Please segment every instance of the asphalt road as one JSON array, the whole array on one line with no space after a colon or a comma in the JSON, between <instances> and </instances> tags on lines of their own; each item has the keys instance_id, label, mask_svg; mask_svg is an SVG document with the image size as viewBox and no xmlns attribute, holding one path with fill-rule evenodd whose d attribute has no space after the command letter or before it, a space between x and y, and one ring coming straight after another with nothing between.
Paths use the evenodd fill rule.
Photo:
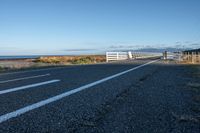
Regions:
<instances>
[{"instance_id":1,"label":"asphalt road","mask_svg":"<svg viewBox=\"0 0 200 133\"><path fill-rule=\"evenodd\" d=\"M144 60L139 60L127 61L119 63L114 63L93 65L73 66L23 71L0 74L0 132L4 133L9 132L17 133L30 132L110 132L196 132L200 131L199 123L179 124L173 116L174 113L184 113L183 110L187 112L188 103L184 100L190 96L184 94L179 88L174 86L181 85L185 79L175 77L183 70L181 66L166 65L161 61L148 59Z\"/></svg>"}]
</instances>

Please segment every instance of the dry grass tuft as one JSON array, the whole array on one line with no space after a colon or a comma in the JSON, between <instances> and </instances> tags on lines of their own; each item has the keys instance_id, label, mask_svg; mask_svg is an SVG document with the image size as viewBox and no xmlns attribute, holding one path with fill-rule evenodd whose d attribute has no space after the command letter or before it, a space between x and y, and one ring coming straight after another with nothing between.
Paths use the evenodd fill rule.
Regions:
<instances>
[{"instance_id":1,"label":"dry grass tuft","mask_svg":"<svg viewBox=\"0 0 200 133\"><path fill-rule=\"evenodd\" d=\"M44 63L57 64L90 64L94 63L105 62L106 60L105 56L97 55L92 55L90 56L55 56L45 57L41 57L38 59L34 61L37 62Z\"/></svg>"},{"instance_id":2,"label":"dry grass tuft","mask_svg":"<svg viewBox=\"0 0 200 133\"><path fill-rule=\"evenodd\" d=\"M4 70L3 69L0 65L0 72Z\"/></svg>"},{"instance_id":3,"label":"dry grass tuft","mask_svg":"<svg viewBox=\"0 0 200 133\"><path fill-rule=\"evenodd\" d=\"M106 61L106 57L102 55L87 55L83 56L55 56L41 57L37 59L30 59L12 60L6 60L0 61L0 72L6 71L19 69L34 68L42 67L57 66L63 65L76 64L93 64L97 63L104 62Z\"/></svg>"}]
</instances>

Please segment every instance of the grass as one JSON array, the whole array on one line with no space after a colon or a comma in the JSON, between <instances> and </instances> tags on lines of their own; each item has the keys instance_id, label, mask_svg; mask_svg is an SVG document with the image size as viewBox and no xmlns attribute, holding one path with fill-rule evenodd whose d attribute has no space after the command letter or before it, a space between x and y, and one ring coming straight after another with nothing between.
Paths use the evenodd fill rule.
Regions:
<instances>
[{"instance_id":1,"label":"grass","mask_svg":"<svg viewBox=\"0 0 200 133\"><path fill-rule=\"evenodd\" d=\"M40 59L35 60L35 62L40 63L56 64L92 64L96 63L105 62L106 60L105 56L97 55L92 55L90 56L58 56L42 57L38 58Z\"/></svg>"},{"instance_id":2,"label":"grass","mask_svg":"<svg viewBox=\"0 0 200 133\"><path fill-rule=\"evenodd\" d=\"M3 69L0 65L0 72L4 70Z\"/></svg>"},{"instance_id":3,"label":"grass","mask_svg":"<svg viewBox=\"0 0 200 133\"><path fill-rule=\"evenodd\" d=\"M55 56L41 57L37 59L28 59L16 60L0 61L0 72L10 71L14 70L31 69L46 67L63 66L73 64L92 64L104 62L106 61L106 57L102 55L86 55L84 56Z\"/></svg>"},{"instance_id":4,"label":"grass","mask_svg":"<svg viewBox=\"0 0 200 133\"><path fill-rule=\"evenodd\" d=\"M9 69L10 68L6 67L0 66L0 72L3 72Z\"/></svg>"}]
</instances>

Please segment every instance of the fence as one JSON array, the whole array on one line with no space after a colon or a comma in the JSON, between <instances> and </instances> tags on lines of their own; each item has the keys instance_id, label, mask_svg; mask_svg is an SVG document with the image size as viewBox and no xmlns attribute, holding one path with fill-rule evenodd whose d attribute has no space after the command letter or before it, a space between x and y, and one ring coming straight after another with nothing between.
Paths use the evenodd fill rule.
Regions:
<instances>
[{"instance_id":1,"label":"fence","mask_svg":"<svg viewBox=\"0 0 200 133\"><path fill-rule=\"evenodd\" d=\"M106 60L107 62L112 61L125 60L129 59L128 58L128 53L126 52L106 52Z\"/></svg>"},{"instance_id":2,"label":"fence","mask_svg":"<svg viewBox=\"0 0 200 133\"><path fill-rule=\"evenodd\" d=\"M181 61L182 53L178 52L174 53L176 52L164 52L163 55L162 59L163 58L165 60L174 60Z\"/></svg>"},{"instance_id":3,"label":"fence","mask_svg":"<svg viewBox=\"0 0 200 133\"><path fill-rule=\"evenodd\" d=\"M111 61L115 61L131 59L137 59L146 58L157 57L161 57L162 55L162 53L158 53L144 52L106 52L106 58L107 62ZM167 59L181 61L189 63L198 64L200 64L200 52L179 52L171 53L173 52L169 52L165 53L166 55L163 54L163 59Z\"/></svg>"},{"instance_id":4,"label":"fence","mask_svg":"<svg viewBox=\"0 0 200 133\"><path fill-rule=\"evenodd\" d=\"M117 61L121 60L134 59L146 58L155 57L159 57L163 55L161 53L157 53L143 52L106 52L106 58L107 62L112 61Z\"/></svg>"},{"instance_id":5,"label":"fence","mask_svg":"<svg viewBox=\"0 0 200 133\"><path fill-rule=\"evenodd\" d=\"M199 64L200 62L200 52L184 52L182 55L182 59L183 61L188 63Z\"/></svg>"}]
</instances>

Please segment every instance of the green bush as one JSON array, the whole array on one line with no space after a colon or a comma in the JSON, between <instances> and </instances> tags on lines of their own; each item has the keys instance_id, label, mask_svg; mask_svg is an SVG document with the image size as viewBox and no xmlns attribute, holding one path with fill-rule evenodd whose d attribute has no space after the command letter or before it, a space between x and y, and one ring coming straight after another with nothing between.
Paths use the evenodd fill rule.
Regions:
<instances>
[{"instance_id":1,"label":"green bush","mask_svg":"<svg viewBox=\"0 0 200 133\"><path fill-rule=\"evenodd\" d=\"M3 71L3 69L0 65L0 71Z\"/></svg>"},{"instance_id":2,"label":"green bush","mask_svg":"<svg viewBox=\"0 0 200 133\"><path fill-rule=\"evenodd\" d=\"M94 62L94 61L95 60L90 57L83 57L83 58L72 60L72 62L70 63L75 64L90 64Z\"/></svg>"}]
</instances>

